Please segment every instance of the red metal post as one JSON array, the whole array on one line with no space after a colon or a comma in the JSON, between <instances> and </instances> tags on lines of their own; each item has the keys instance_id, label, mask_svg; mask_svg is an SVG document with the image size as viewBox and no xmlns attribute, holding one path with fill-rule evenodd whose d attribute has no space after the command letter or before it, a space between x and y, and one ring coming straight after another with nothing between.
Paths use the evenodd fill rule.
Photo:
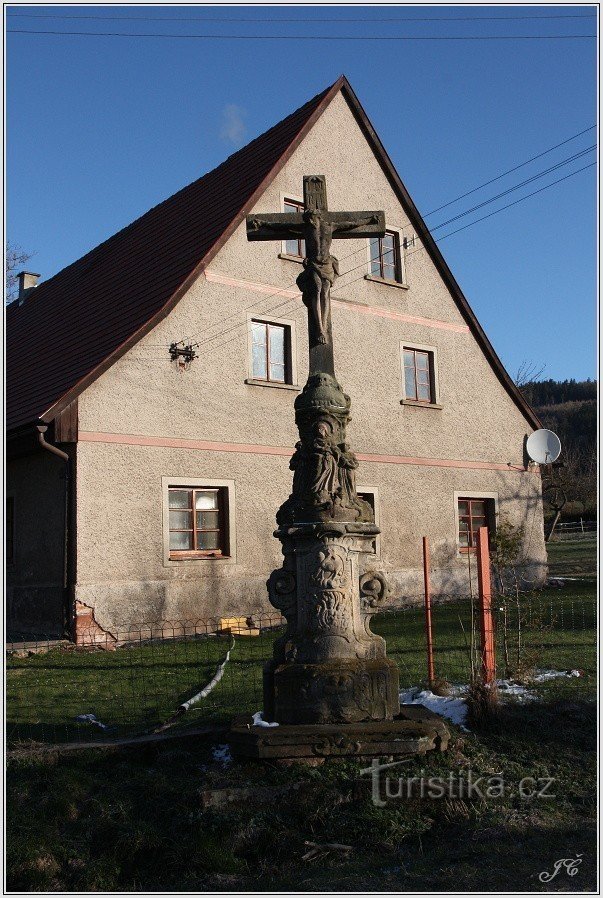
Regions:
<instances>
[{"instance_id":1,"label":"red metal post","mask_svg":"<svg viewBox=\"0 0 603 898\"><path fill-rule=\"evenodd\" d=\"M480 626L482 661L482 671L484 683L489 684L494 683L496 676L496 666L494 636L491 603L492 599L491 590L491 580L488 527L479 527L477 538L478 583L480 610Z\"/></svg>"},{"instance_id":2,"label":"red metal post","mask_svg":"<svg viewBox=\"0 0 603 898\"><path fill-rule=\"evenodd\" d=\"M428 679L429 684L431 687L435 679L433 648L432 623L431 616L431 599L430 576L430 558L428 538L423 536L423 558L424 580L425 604L425 624L427 647L427 657Z\"/></svg>"}]
</instances>

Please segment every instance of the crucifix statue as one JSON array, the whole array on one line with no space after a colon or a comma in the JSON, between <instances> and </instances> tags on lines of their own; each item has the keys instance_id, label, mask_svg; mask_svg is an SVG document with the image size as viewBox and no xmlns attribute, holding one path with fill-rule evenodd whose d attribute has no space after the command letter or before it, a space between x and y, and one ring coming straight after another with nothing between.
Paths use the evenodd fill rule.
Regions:
<instances>
[{"instance_id":1,"label":"crucifix statue","mask_svg":"<svg viewBox=\"0 0 603 898\"><path fill-rule=\"evenodd\" d=\"M330 307L330 290L339 274L338 260L331 252L332 239L346 239L385 235L385 220L383 211L365 212L328 212L325 176L304 176L303 182L304 202L304 213L281 213L247 216L247 236L249 240L283 240L301 238L305 239L306 255L303 261L304 269L296 280L308 311L310 354L310 374L327 373L334 377L334 365Z\"/></svg>"}]
</instances>

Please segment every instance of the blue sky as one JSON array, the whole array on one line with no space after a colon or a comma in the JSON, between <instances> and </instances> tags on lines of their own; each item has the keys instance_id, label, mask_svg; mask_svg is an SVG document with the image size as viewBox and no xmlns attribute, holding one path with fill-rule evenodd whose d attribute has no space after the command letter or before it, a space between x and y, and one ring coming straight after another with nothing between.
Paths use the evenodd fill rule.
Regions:
<instances>
[{"instance_id":1,"label":"blue sky","mask_svg":"<svg viewBox=\"0 0 603 898\"><path fill-rule=\"evenodd\" d=\"M7 7L7 29L227 35L227 41L7 34L7 235L12 242L36 254L27 266L46 279L157 203L208 170L345 73L349 79L420 211L431 227L596 143L595 129L536 161L432 216L425 213L596 123L596 41L588 40L301 41L296 36L403 36L585 35L597 32L593 6L287 6L115 6ZM583 379L596 376L596 166L440 242L440 248L494 346L513 377L523 361L546 367L543 377ZM591 153L433 234L438 237L596 160ZM291 35L289 40L234 40L233 35ZM41 16L93 16L98 18L45 18ZM390 21L421 16L431 21Z\"/></svg>"}]
</instances>

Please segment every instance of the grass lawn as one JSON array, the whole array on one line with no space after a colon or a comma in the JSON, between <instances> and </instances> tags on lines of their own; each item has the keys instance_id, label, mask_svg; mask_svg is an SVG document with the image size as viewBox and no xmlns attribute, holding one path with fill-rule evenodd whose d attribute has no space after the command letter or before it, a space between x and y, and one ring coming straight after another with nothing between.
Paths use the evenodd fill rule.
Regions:
<instances>
[{"instance_id":1,"label":"grass lawn","mask_svg":"<svg viewBox=\"0 0 603 898\"><path fill-rule=\"evenodd\" d=\"M504 794L498 798L392 799L382 808L373 805L368 794L356 795L352 786L359 776L359 763L332 760L317 768L234 763L225 769L211 758L211 745L166 744L119 753L112 749L9 760L7 795L7 886L13 891L331 891L591 891L595 889L596 839L596 715L594 703L573 700L505 706L501 719L483 732L467 734L456 731L449 752L404 765L404 775L442 776L503 774ZM255 785L276 789L292 782L304 784L294 793L202 809L198 790ZM305 841L340 843L353 847L347 859L336 852L317 862L304 861ZM519 781L526 777L553 777L552 798L520 799ZM575 877L562 872L548 885L538 881L539 872L552 871L555 861L582 854L582 862Z\"/></svg>"},{"instance_id":2,"label":"grass lawn","mask_svg":"<svg viewBox=\"0 0 603 898\"><path fill-rule=\"evenodd\" d=\"M7 673L7 733L10 746L25 742L66 742L118 738L141 734L165 722L173 715L179 704L201 690L212 678L230 646L230 637L222 636L130 644L113 651L77 651L70 647L58 647L46 653L20 658L10 655ZM595 584L590 581L547 590L523 600L525 666L561 670L580 668L585 674L578 681L554 680L546 686L547 693L593 695L595 688ZM238 638L220 684L184 717L178 727L228 722L236 713L255 712L262 707L262 663L270 657L275 632L269 631L256 638ZM415 608L375 616L372 629L386 638L389 656L399 665L401 687L418 686L427 680L422 608ZM433 613L436 675L452 683L468 683L470 673L468 642L471 626L471 605L465 601L435 605ZM76 716L92 713L110 728L104 731L95 725L76 723ZM504 675L500 638L498 642L498 670ZM511 656L516 643L511 625Z\"/></svg>"},{"instance_id":3,"label":"grass lawn","mask_svg":"<svg viewBox=\"0 0 603 898\"><path fill-rule=\"evenodd\" d=\"M583 535L574 535L570 538L555 538L547 544L547 551L550 576L587 576L592 577L596 576L597 562L597 540L595 534L585 534Z\"/></svg>"}]
</instances>

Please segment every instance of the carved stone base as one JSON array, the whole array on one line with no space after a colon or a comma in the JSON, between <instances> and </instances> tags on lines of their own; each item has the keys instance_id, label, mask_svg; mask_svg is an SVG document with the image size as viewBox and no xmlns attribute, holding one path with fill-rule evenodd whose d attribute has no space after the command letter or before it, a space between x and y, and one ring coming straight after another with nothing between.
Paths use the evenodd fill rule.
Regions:
<instances>
[{"instance_id":1,"label":"carved stone base","mask_svg":"<svg viewBox=\"0 0 603 898\"><path fill-rule=\"evenodd\" d=\"M392 721L318 725L284 725L270 728L253 725L250 717L242 716L234 719L229 736L229 742L233 756L241 758L292 760L311 763L334 757L353 757L363 760L384 757L394 757L447 750L450 733L442 718L420 705L402 706L399 716Z\"/></svg>"},{"instance_id":2,"label":"carved stone base","mask_svg":"<svg viewBox=\"0 0 603 898\"><path fill-rule=\"evenodd\" d=\"M386 657L372 660L337 659L318 663L287 663L279 665L273 661L267 664L264 673L264 706L266 717L277 721L281 724L318 724L392 720L399 710L399 678L397 665Z\"/></svg>"}]
</instances>

